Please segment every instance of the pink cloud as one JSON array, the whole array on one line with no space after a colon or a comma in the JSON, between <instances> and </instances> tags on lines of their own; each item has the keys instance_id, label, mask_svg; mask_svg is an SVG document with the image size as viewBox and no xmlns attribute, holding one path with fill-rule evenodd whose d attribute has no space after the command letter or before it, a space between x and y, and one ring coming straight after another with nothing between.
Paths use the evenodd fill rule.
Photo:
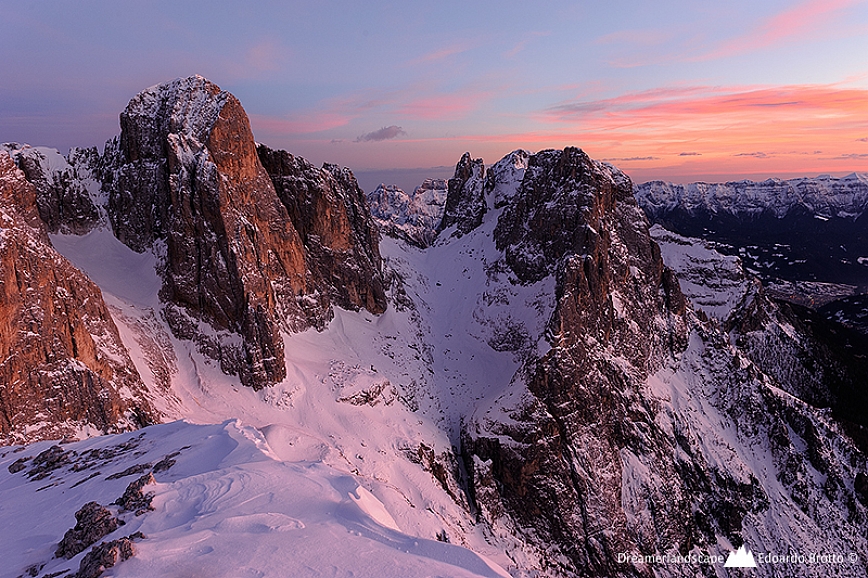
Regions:
<instances>
[{"instance_id":1,"label":"pink cloud","mask_svg":"<svg viewBox=\"0 0 868 578\"><path fill-rule=\"evenodd\" d=\"M462 43L432 51L414 59L410 60L407 64L411 66L440 61L450 57L467 51L473 48L473 44L467 42Z\"/></svg>"},{"instance_id":2,"label":"pink cloud","mask_svg":"<svg viewBox=\"0 0 868 578\"><path fill-rule=\"evenodd\" d=\"M861 0L807 0L794 7L774 15L747 34L726 42L717 49L701 57L700 60L724 57L743 53L773 45L786 40L795 39L803 39L839 16L842 10L859 2Z\"/></svg>"},{"instance_id":3,"label":"pink cloud","mask_svg":"<svg viewBox=\"0 0 868 578\"><path fill-rule=\"evenodd\" d=\"M466 92L464 93L445 93L422 96L405 102L398 107L397 112L401 115L412 119L429 120L443 120L461 118L477 108L483 101L491 96L486 92Z\"/></svg>"}]
</instances>

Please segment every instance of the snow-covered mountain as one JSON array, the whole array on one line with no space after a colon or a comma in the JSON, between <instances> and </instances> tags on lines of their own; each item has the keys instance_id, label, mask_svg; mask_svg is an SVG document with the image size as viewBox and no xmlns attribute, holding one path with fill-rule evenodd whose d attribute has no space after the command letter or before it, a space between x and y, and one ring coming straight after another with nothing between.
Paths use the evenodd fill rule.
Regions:
<instances>
[{"instance_id":1,"label":"snow-covered mountain","mask_svg":"<svg viewBox=\"0 0 868 578\"><path fill-rule=\"evenodd\" d=\"M427 179L411 193L406 193L394 185L381 184L373 191L367 194L366 198L372 214L382 232L423 248L429 246L435 239L438 226L442 219L448 191L447 181L442 179Z\"/></svg>"},{"instance_id":2,"label":"snow-covered mountain","mask_svg":"<svg viewBox=\"0 0 868 578\"><path fill-rule=\"evenodd\" d=\"M860 322L868 313L863 304L868 285L868 176L855 173L842 178L826 176L788 180L744 181L713 184L699 183L680 185L656 181L635 186L637 199L651 221L687 237L701 238L728 255L739 257L750 271L761 279L770 295L826 312L828 318L844 322L864 332L864 324Z\"/></svg>"},{"instance_id":3,"label":"snow-covered mountain","mask_svg":"<svg viewBox=\"0 0 868 578\"><path fill-rule=\"evenodd\" d=\"M725 555L745 544L755 553L841 553L843 561L794 567L761 563L756 576L866 576L868 507L864 392L859 389L861 349L832 348L825 330L768 299L738 261L648 224L626 175L576 149L515 152L489 167L467 153L445 188L434 182L409 196L383 186L375 195L374 221L350 171L330 164L318 168L284 151L256 145L238 100L199 76L150 88L133 99L121 117L121 135L81 165L67 182L51 176L66 166L49 150L40 166L45 187L0 152L4 226L0 247L31 246L94 283L81 299L99 307L128 358L103 347L87 358L77 346L57 351L63 363L91 375L108 359L127 367L142 385L118 390L162 425L74 442L42 441L0 449L1 576L99 576L102 564L116 576L206 575L211 576L731 576ZM45 332L20 330L20 312L37 311L29 327L76 326L69 313L81 304L38 308L38 288L55 282L20 282L18 252L0 252L4 287L18 287L21 298L5 311L0 375L18 377L21 391L34 385L6 352L49 350ZM6 444L54 437L35 426L66 417L51 406L23 414L1 388ZM125 405L104 425L81 413L70 438L138 426ZM90 388L102 400L117 387L106 377ZM37 358L30 374L54 375ZM87 197L98 215L66 208L84 206ZM375 222L392 223L379 242ZM44 216L57 214L59 224L48 229Z\"/></svg>"}]
</instances>

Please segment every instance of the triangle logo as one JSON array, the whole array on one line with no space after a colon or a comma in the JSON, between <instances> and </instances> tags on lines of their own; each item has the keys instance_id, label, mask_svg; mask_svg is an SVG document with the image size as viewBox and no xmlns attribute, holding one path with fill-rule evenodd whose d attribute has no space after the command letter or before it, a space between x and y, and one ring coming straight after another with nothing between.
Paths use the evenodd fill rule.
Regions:
<instances>
[{"instance_id":1,"label":"triangle logo","mask_svg":"<svg viewBox=\"0 0 868 578\"><path fill-rule=\"evenodd\" d=\"M729 555L724 565L727 568L756 568L757 566L752 552L743 545L736 551L730 551Z\"/></svg>"}]
</instances>

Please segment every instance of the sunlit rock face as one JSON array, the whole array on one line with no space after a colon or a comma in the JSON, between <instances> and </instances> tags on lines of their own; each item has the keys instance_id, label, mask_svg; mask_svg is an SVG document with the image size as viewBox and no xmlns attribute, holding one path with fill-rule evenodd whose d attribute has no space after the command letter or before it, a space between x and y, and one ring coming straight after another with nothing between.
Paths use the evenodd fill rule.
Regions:
<instances>
[{"instance_id":1,"label":"sunlit rock face","mask_svg":"<svg viewBox=\"0 0 868 578\"><path fill-rule=\"evenodd\" d=\"M258 388L280 381L286 375L281 331L297 331L310 326L321 327L331 318L332 305L381 313L386 307L376 229L351 171L330 165L320 170L285 152L256 147L246 114L236 98L202 77L190 77L147 89L134 98L121 115L121 138L107 146L105 164L116 167L104 172L104 187L110 191L109 210L115 235L133 249L165 251L161 298L166 302L165 314L176 336L196 341L204 353L218 360L225 372L239 376L243 384Z\"/></svg>"},{"instance_id":2,"label":"sunlit rock face","mask_svg":"<svg viewBox=\"0 0 868 578\"><path fill-rule=\"evenodd\" d=\"M123 430L149 423L158 417L148 401L140 378L119 336L99 288L53 249L37 206L37 191L6 152L0 152L0 442L7 443L72 436L84 431L106 432Z\"/></svg>"}]
</instances>

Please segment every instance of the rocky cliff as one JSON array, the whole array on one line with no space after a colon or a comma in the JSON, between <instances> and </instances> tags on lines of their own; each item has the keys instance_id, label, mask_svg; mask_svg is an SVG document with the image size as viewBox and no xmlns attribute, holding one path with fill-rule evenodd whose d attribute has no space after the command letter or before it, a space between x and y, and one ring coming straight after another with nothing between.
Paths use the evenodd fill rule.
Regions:
<instances>
[{"instance_id":1,"label":"rocky cliff","mask_svg":"<svg viewBox=\"0 0 868 578\"><path fill-rule=\"evenodd\" d=\"M16 143L4 143L0 148L8 152L36 190L35 202L40 216L50 233L85 234L106 218L100 207L103 203L99 180L100 156L96 148L82 149L73 148L67 157L63 157L57 150L44 147L33 147Z\"/></svg>"},{"instance_id":2,"label":"rocky cliff","mask_svg":"<svg viewBox=\"0 0 868 578\"><path fill-rule=\"evenodd\" d=\"M456 167L453 177L448 180L448 192L442 218L437 231L442 231L453 226L457 226L454 234L459 236L479 226L488 208L486 203L483 189L485 168L482 159L473 159L469 152L463 155Z\"/></svg>"},{"instance_id":3,"label":"rocky cliff","mask_svg":"<svg viewBox=\"0 0 868 578\"><path fill-rule=\"evenodd\" d=\"M270 175L260 160L246 114L236 98L198 75L147 89L132 100L121 115L121 138L107 145L103 186L109 193L109 212L116 237L134 249L164 251L162 299L166 302L165 314L175 335L196 341L204 353L218 360L225 372L238 375L243 384L257 388L274 383L286 376L281 331L296 331L312 325L320 327L330 318L332 304L381 312L385 307L376 234L362 196L350 171L331 166L320 171L286 153L262 149L261 156L275 173Z\"/></svg>"},{"instance_id":4,"label":"rocky cliff","mask_svg":"<svg viewBox=\"0 0 868 578\"><path fill-rule=\"evenodd\" d=\"M311 275L310 285L320 292L326 308L331 304L353 310L363 308L375 313L382 313L386 306L379 249L379 232L368 209L364 196L350 170L329 164L319 169L302 158L283 151L274 150L259 144L258 151L259 158L271 178L278 196L288 212L290 221L298 232L305 250L305 260Z\"/></svg>"},{"instance_id":5,"label":"rocky cliff","mask_svg":"<svg viewBox=\"0 0 868 578\"><path fill-rule=\"evenodd\" d=\"M53 249L37 203L39 193L5 151L0 154L0 318L0 444L25 440L59 438L89 431L107 432L142 426L159 418L148 401L141 381L123 344L99 288Z\"/></svg>"}]
</instances>

